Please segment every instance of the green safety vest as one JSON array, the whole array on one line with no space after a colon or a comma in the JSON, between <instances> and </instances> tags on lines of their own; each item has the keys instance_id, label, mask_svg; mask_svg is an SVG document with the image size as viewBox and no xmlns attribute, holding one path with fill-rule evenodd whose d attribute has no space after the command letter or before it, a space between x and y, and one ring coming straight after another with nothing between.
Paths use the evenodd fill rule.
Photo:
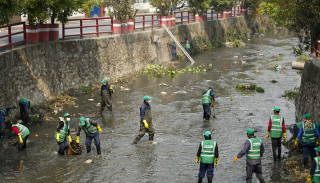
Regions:
<instances>
[{"instance_id":1,"label":"green safety vest","mask_svg":"<svg viewBox=\"0 0 320 183\"><path fill-rule=\"evenodd\" d=\"M59 134L60 132L60 136L59 139L60 137L60 142L62 142L67 138L65 137L69 134L68 133L70 127L70 123L69 121L67 126L66 123L64 119L62 121L64 124L64 126L60 129ZM57 136L57 131L54 135L55 139ZM59 126L59 122L58 124L57 128Z\"/></svg>"},{"instance_id":2,"label":"green safety vest","mask_svg":"<svg viewBox=\"0 0 320 183\"><path fill-rule=\"evenodd\" d=\"M202 146L200 157L202 163L210 164L214 163L215 159L215 155L214 153L216 145L216 142L212 140L205 140L201 142L201 148Z\"/></svg>"},{"instance_id":3,"label":"green safety vest","mask_svg":"<svg viewBox=\"0 0 320 183\"><path fill-rule=\"evenodd\" d=\"M312 143L316 142L315 129L315 124L313 124L312 123L311 128L310 130L306 129L305 123L304 121L302 126L303 130L302 141L308 143Z\"/></svg>"},{"instance_id":4,"label":"green safety vest","mask_svg":"<svg viewBox=\"0 0 320 183\"><path fill-rule=\"evenodd\" d=\"M283 117L280 115L273 115L270 117L271 119L272 124L270 134L271 138L281 138L283 134L282 129L283 131L282 127L283 123Z\"/></svg>"},{"instance_id":5,"label":"green safety vest","mask_svg":"<svg viewBox=\"0 0 320 183\"><path fill-rule=\"evenodd\" d=\"M188 49L190 49L190 44L188 43L186 43L185 47Z\"/></svg>"},{"instance_id":6,"label":"green safety vest","mask_svg":"<svg viewBox=\"0 0 320 183\"><path fill-rule=\"evenodd\" d=\"M315 157L314 159L316 163L316 167L314 175L313 174L311 181L312 179L312 182L316 183L320 183L320 165L319 160L320 162L320 157Z\"/></svg>"},{"instance_id":7,"label":"green safety vest","mask_svg":"<svg viewBox=\"0 0 320 183\"><path fill-rule=\"evenodd\" d=\"M19 124L12 124L12 127L17 127L21 135L22 140L23 139L28 135L30 134L29 129L23 125Z\"/></svg>"},{"instance_id":8,"label":"green safety vest","mask_svg":"<svg viewBox=\"0 0 320 183\"><path fill-rule=\"evenodd\" d=\"M210 88L203 96L202 103L203 104L211 104L212 98L210 94L211 92Z\"/></svg>"},{"instance_id":9,"label":"green safety vest","mask_svg":"<svg viewBox=\"0 0 320 183\"><path fill-rule=\"evenodd\" d=\"M258 138L250 138L249 140L250 144L250 148L246 155L247 159L260 159L261 157L260 151L261 149L261 140Z\"/></svg>"},{"instance_id":10,"label":"green safety vest","mask_svg":"<svg viewBox=\"0 0 320 183\"><path fill-rule=\"evenodd\" d=\"M29 103L29 100L26 98L21 98L19 101L19 103Z\"/></svg>"},{"instance_id":11,"label":"green safety vest","mask_svg":"<svg viewBox=\"0 0 320 183\"><path fill-rule=\"evenodd\" d=\"M90 123L90 119L88 118L86 118L86 122L84 126L79 125L81 126L81 127L84 131L87 136L91 134L97 133L95 132L98 130L97 127L91 124Z\"/></svg>"},{"instance_id":12,"label":"green safety vest","mask_svg":"<svg viewBox=\"0 0 320 183\"><path fill-rule=\"evenodd\" d=\"M303 123L304 122L297 122L296 124L299 129L300 129Z\"/></svg>"}]
</instances>

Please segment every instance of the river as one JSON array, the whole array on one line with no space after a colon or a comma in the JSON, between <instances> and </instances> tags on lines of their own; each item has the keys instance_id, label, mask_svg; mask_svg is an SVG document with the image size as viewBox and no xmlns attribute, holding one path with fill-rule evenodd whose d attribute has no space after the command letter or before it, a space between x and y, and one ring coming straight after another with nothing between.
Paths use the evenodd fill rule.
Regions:
<instances>
[{"instance_id":1,"label":"river","mask_svg":"<svg viewBox=\"0 0 320 183\"><path fill-rule=\"evenodd\" d=\"M245 182L245 156L234 163L233 159L242 148L247 137L244 133L249 127L257 130L256 136L261 138L265 146L265 153L262 159L263 172L266 182L280 182L285 176L282 170L288 151L283 147L282 153L283 159L279 162L274 162L272 157L271 140L266 140L267 125L274 106L279 106L287 127L295 123L295 107L293 101L289 101L282 97L285 90L289 90L300 85L300 76L297 71L291 69L291 62L296 60L291 47L297 43L297 38L277 35L254 38L248 41L245 46L238 48L220 48L208 51L194 57L197 66L202 64L207 65L212 64L214 70L198 73L185 73L174 79L168 77L156 78L140 76L123 85L131 90L126 91L115 88L113 113L104 112L104 118L98 115L99 108L96 103L100 102L97 89L91 94L78 97L75 104L80 108L70 107L56 114L46 114L56 119L66 111L72 115L71 128L76 130L81 115L98 121L104 133L100 134L102 153L102 157L96 157L95 147L92 143L92 151L89 155L84 150L82 155L76 156L68 155L60 156L56 153L58 147L53 136L57 124L57 120L48 121L29 125L31 133L27 149L21 152L5 141L14 142L18 137L2 140L0 162L0 182L38 183L65 182L106 182L113 183L136 182L150 183L197 182L197 178L199 167L195 162L198 147L203 138L203 133L208 130L212 131L212 136L219 146L220 164L214 171L213 182L226 183ZM145 95L153 97L151 102L155 132L155 144L146 143L148 139L146 134L137 145L130 145L138 132L139 126L139 108ZM217 117L208 121L201 120L203 112L201 102L202 94L209 86L213 87L216 97L215 108L212 113ZM241 92L236 90L236 84L254 84L265 89L264 93ZM275 62L285 66L281 72L273 69ZM178 67L184 67L189 66L189 61L183 61ZM85 144L85 136L82 130L80 143ZM92 159L94 163L88 164L84 163L87 159ZM253 182L259 182L254 174ZM287 129L288 139L292 136ZM160 83L166 83L168 86L161 86ZM76 139L75 131L71 138ZM167 95L160 95L163 90ZM278 83L271 83L274 79ZM88 101L91 97L95 101Z\"/></svg>"}]
</instances>

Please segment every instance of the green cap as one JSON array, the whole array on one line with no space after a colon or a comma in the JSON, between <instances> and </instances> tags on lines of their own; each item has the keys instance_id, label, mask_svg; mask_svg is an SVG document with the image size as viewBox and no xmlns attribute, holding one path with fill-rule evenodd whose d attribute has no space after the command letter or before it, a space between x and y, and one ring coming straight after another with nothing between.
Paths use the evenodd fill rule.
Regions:
<instances>
[{"instance_id":1,"label":"green cap","mask_svg":"<svg viewBox=\"0 0 320 183\"><path fill-rule=\"evenodd\" d=\"M307 119L311 118L311 115L308 113L304 114L303 117Z\"/></svg>"},{"instance_id":2,"label":"green cap","mask_svg":"<svg viewBox=\"0 0 320 183\"><path fill-rule=\"evenodd\" d=\"M175 44L175 41L174 41L171 43Z\"/></svg>"},{"instance_id":3,"label":"green cap","mask_svg":"<svg viewBox=\"0 0 320 183\"><path fill-rule=\"evenodd\" d=\"M64 118L69 117L70 117L70 114L69 113L65 113L64 116Z\"/></svg>"},{"instance_id":4,"label":"green cap","mask_svg":"<svg viewBox=\"0 0 320 183\"><path fill-rule=\"evenodd\" d=\"M244 133L253 135L254 134L254 130L250 128L245 132Z\"/></svg>"},{"instance_id":5,"label":"green cap","mask_svg":"<svg viewBox=\"0 0 320 183\"><path fill-rule=\"evenodd\" d=\"M102 83L108 82L108 79L104 78L102 81Z\"/></svg>"},{"instance_id":6,"label":"green cap","mask_svg":"<svg viewBox=\"0 0 320 183\"><path fill-rule=\"evenodd\" d=\"M318 148L313 148L317 151L320 152L320 145Z\"/></svg>"},{"instance_id":7,"label":"green cap","mask_svg":"<svg viewBox=\"0 0 320 183\"><path fill-rule=\"evenodd\" d=\"M210 131L206 131L203 135L207 137L208 137L212 134L211 133Z\"/></svg>"},{"instance_id":8,"label":"green cap","mask_svg":"<svg viewBox=\"0 0 320 183\"><path fill-rule=\"evenodd\" d=\"M152 98L148 96L145 96L144 99L144 101L151 100Z\"/></svg>"},{"instance_id":9,"label":"green cap","mask_svg":"<svg viewBox=\"0 0 320 183\"><path fill-rule=\"evenodd\" d=\"M277 106L273 108L273 110L279 112L280 111L280 107Z\"/></svg>"},{"instance_id":10,"label":"green cap","mask_svg":"<svg viewBox=\"0 0 320 183\"><path fill-rule=\"evenodd\" d=\"M85 124L85 119L86 118L82 117L80 119L80 126L84 126Z\"/></svg>"}]
</instances>

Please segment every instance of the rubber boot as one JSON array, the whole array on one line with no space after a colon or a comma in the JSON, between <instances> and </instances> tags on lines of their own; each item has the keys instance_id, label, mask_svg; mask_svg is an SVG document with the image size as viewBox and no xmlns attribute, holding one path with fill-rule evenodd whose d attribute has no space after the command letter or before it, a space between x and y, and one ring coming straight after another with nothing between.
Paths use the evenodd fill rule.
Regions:
<instances>
[{"instance_id":1,"label":"rubber boot","mask_svg":"<svg viewBox=\"0 0 320 183\"><path fill-rule=\"evenodd\" d=\"M281 147L282 146L278 147L278 158L280 161L281 157Z\"/></svg>"},{"instance_id":2,"label":"rubber boot","mask_svg":"<svg viewBox=\"0 0 320 183\"><path fill-rule=\"evenodd\" d=\"M308 158L303 158L304 164L304 168L308 168Z\"/></svg>"},{"instance_id":3,"label":"rubber boot","mask_svg":"<svg viewBox=\"0 0 320 183\"><path fill-rule=\"evenodd\" d=\"M202 183L202 178L199 177L198 182L198 183Z\"/></svg>"},{"instance_id":4,"label":"rubber boot","mask_svg":"<svg viewBox=\"0 0 320 183\"><path fill-rule=\"evenodd\" d=\"M257 176L258 180L259 178L260 183L265 183L264 177L261 175Z\"/></svg>"},{"instance_id":5,"label":"rubber boot","mask_svg":"<svg viewBox=\"0 0 320 183\"><path fill-rule=\"evenodd\" d=\"M206 178L208 179L208 183L212 183L212 179L214 178L211 177Z\"/></svg>"},{"instance_id":6,"label":"rubber boot","mask_svg":"<svg viewBox=\"0 0 320 183\"><path fill-rule=\"evenodd\" d=\"M149 136L149 141L153 141L154 140L154 136Z\"/></svg>"},{"instance_id":7,"label":"rubber boot","mask_svg":"<svg viewBox=\"0 0 320 183\"><path fill-rule=\"evenodd\" d=\"M98 156L99 155L101 155L101 150L100 146L96 146Z\"/></svg>"},{"instance_id":8,"label":"rubber boot","mask_svg":"<svg viewBox=\"0 0 320 183\"><path fill-rule=\"evenodd\" d=\"M246 183L252 183L252 179L246 179Z\"/></svg>"},{"instance_id":9,"label":"rubber boot","mask_svg":"<svg viewBox=\"0 0 320 183\"><path fill-rule=\"evenodd\" d=\"M87 152L88 153L92 152L91 151L91 146L86 146Z\"/></svg>"}]
</instances>

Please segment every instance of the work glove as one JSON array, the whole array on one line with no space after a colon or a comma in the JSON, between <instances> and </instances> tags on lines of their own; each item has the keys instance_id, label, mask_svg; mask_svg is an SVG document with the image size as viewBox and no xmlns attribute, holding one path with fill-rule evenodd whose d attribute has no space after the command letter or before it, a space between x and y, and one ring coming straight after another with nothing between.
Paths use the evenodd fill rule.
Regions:
<instances>
[{"instance_id":1,"label":"work glove","mask_svg":"<svg viewBox=\"0 0 320 183\"><path fill-rule=\"evenodd\" d=\"M299 139L297 137L294 144L296 146L298 146L298 143Z\"/></svg>"},{"instance_id":2,"label":"work glove","mask_svg":"<svg viewBox=\"0 0 320 183\"><path fill-rule=\"evenodd\" d=\"M233 160L234 163L238 158L237 155Z\"/></svg>"},{"instance_id":3,"label":"work glove","mask_svg":"<svg viewBox=\"0 0 320 183\"><path fill-rule=\"evenodd\" d=\"M111 92L113 89L113 87L111 85L109 89L110 89Z\"/></svg>"},{"instance_id":4,"label":"work glove","mask_svg":"<svg viewBox=\"0 0 320 183\"><path fill-rule=\"evenodd\" d=\"M68 135L69 144L70 143L72 142L72 139L70 135Z\"/></svg>"},{"instance_id":5,"label":"work glove","mask_svg":"<svg viewBox=\"0 0 320 183\"><path fill-rule=\"evenodd\" d=\"M57 134L56 138L59 143L60 141L60 133L57 133Z\"/></svg>"},{"instance_id":6,"label":"work glove","mask_svg":"<svg viewBox=\"0 0 320 183\"><path fill-rule=\"evenodd\" d=\"M79 144L80 141L80 137L78 135L77 138L76 142Z\"/></svg>"},{"instance_id":7,"label":"work glove","mask_svg":"<svg viewBox=\"0 0 320 183\"><path fill-rule=\"evenodd\" d=\"M320 138L318 138L318 142L317 140L316 144L318 147L320 144Z\"/></svg>"},{"instance_id":8,"label":"work glove","mask_svg":"<svg viewBox=\"0 0 320 183\"><path fill-rule=\"evenodd\" d=\"M146 120L143 120L143 121L145 128L147 128L148 130L149 126Z\"/></svg>"},{"instance_id":9,"label":"work glove","mask_svg":"<svg viewBox=\"0 0 320 183\"><path fill-rule=\"evenodd\" d=\"M312 182L311 180L312 176L310 173L307 179L307 182L309 183L313 183Z\"/></svg>"},{"instance_id":10,"label":"work glove","mask_svg":"<svg viewBox=\"0 0 320 183\"><path fill-rule=\"evenodd\" d=\"M97 127L99 131L100 135L102 132L102 130L98 124Z\"/></svg>"},{"instance_id":11,"label":"work glove","mask_svg":"<svg viewBox=\"0 0 320 183\"><path fill-rule=\"evenodd\" d=\"M199 164L199 156L197 156L196 159L196 163Z\"/></svg>"},{"instance_id":12,"label":"work glove","mask_svg":"<svg viewBox=\"0 0 320 183\"><path fill-rule=\"evenodd\" d=\"M286 133L283 133L283 139L285 142L287 138Z\"/></svg>"},{"instance_id":13,"label":"work glove","mask_svg":"<svg viewBox=\"0 0 320 183\"><path fill-rule=\"evenodd\" d=\"M216 106L212 103L211 106L213 108Z\"/></svg>"},{"instance_id":14,"label":"work glove","mask_svg":"<svg viewBox=\"0 0 320 183\"><path fill-rule=\"evenodd\" d=\"M23 144L23 141L21 135L19 135L20 143Z\"/></svg>"},{"instance_id":15,"label":"work glove","mask_svg":"<svg viewBox=\"0 0 320 183\"><path fill-rule=\"evenodd\" d=\"M219 164L219 158L216 158L215 165L216 166L220 165Z\"/></svg>"},{"instance_id":16,"label":"work glove","mask_svg":"<svg viewBox=\"0 0 320 183\"><path fill-rule=\"evenodd\" d=\"M270 134L270 132L267 132L266 138L268 139Z\"/></svg>"}]
</instances>

